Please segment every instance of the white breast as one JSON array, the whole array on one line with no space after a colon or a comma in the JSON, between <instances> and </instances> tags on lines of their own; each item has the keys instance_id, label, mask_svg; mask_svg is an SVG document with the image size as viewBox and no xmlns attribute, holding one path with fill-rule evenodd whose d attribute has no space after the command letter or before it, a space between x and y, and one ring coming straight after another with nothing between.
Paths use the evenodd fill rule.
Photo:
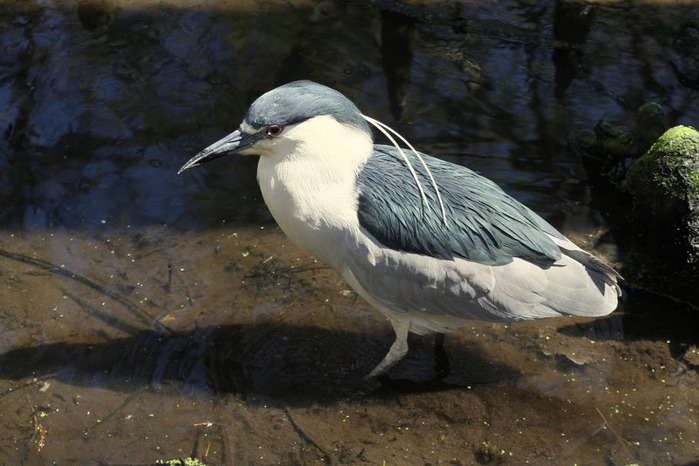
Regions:
<instances>
[{"instance_id":1,"label":"white breast","mask_svg":"<svg viewBox=\"0 0 699 466\"><path fill-rule=\"evenodd\" d=\"M368 134L339 123L330 116L320 116L286 129L283 138L279 138L272 151L260 157L257 176L265 202L280 227L295 244L337 268L341 266L347 238L358 230L356 178L358 172L372 152L372 142Z\"/></svg>"}]
</instances>

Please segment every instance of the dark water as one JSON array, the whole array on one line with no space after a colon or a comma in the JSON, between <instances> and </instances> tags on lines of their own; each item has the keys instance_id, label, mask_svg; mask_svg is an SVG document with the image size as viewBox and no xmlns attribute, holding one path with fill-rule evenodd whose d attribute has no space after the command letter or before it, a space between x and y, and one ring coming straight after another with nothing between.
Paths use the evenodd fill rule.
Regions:
<instances>
[{"instance_id":1,"label":"dark water","mask_svg":"<svg viewBox=\"0 0 699 466\"><path fill-rule=\"evenodd\" d=\"M392 125L423 151L477 169L542 214L583 245L604 251L609 261L624 260L603 222L611 201L591 192L582 163L566 143L572 131L591 128L602 118L630 126L636 109L648 99L661 103L671 124L699 124L699 8L693 5L576 4L564 2L432 3L424 8L396 2L120 2L91 0L75 2L3 1L0 17L0 260L0 464L152 464L157 460L196 457L208 464L697 464L699 457L699 346L695 314L685 313L678 304L633 290L620 312L595 322L563 320L501 326L478 323L447 335L445 345L452 369L444 380L434 383L434 338L414 338L409 356L379 385L361 379L381 358L394 337L388 324L351 292L332 271L299 252L278 232L258 193L254 158L225 159L178 176L177 169L196 152L236 128L253 98L278 85L302 77L330 85L349 96L363 112Z\"/></svg>"}]
</instances>

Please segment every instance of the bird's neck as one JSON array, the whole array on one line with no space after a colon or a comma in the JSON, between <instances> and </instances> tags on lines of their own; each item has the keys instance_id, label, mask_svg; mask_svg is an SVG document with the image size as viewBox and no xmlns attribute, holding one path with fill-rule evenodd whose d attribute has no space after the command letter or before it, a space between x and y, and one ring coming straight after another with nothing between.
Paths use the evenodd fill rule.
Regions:
<instances>
[{"instance_id":1,"label":"bird's neck","mask_svg":"<svg viewBox=\"0 0 699 466\"><path fill-rule=\"evenodd\" d=\"M333 262L333 257L327 257L328 252L338 248L324 243L342 241L341 237L358 226L356 180L357 174L373 152L373 144L369 134L338 123L330 117L317 117L311 122L292 129L286 137L289 141L287 151L281 156L261 156L258 166L258 181L267 206L282 230L300 247L323 259Z\"/></svg>"}]
</instances>

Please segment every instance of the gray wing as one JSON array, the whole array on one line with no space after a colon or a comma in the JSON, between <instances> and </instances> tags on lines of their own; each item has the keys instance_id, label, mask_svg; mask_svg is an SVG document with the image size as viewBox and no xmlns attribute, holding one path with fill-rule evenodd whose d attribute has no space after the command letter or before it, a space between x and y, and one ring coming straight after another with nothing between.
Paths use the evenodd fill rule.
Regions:
<instances>
[{"instance_id":1,"label":"gray wing","mask_svg":"<svg viewBox=\"0 0 699 466\"><path fill-rule=\"evenodd\" d=\"M440 316L494 320L530 319L568 314L592 316L609 314L616 306L619 276L615 271L576 246L535 213L502 191L497 185L468 169L422 155L440 188L449 222L444 226L433 188L419 161L412 161L432 208L424 208L416 185L397 149L376 145L374 155L358 176L359 219L361 226L376 240L365 243L367 248L343 274L364 297L378 307L400 313L413 309L432 315L436 320L421 320L410 329L418 332L439 329Z\"/></svg>"},{"instance_id":2,"label":"gray wing","mask_svg":"<svg viewBox=\"0 0 699 466\"><path fill-rule=\"evenodd\" d=\"M421 154L440 189L448 221L444 224L435 190L421 163L408 151L404 152L409 156L431 206L429 210L423 203L419 190L398 150L391 146L376 145L373 155L358 175L359 205L358 214L360 224L380 242L391 249L446 259L458 257L483 264L494 265L506 264L516 257L543 264L551 264L561 257L560 249L547 234L561 235L532 211L502 191L496 184L464 167Z\"/></svg>"}]
</instances>

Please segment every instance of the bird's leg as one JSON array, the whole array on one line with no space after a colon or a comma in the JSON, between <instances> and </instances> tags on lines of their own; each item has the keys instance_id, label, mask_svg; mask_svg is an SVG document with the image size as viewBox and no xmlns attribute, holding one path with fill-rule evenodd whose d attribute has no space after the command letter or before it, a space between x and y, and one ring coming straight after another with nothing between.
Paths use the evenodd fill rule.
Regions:
<instances>
[{"instance_id":1,"label":"bird's leg","mask_svg":"<svg viewBox=\"0 0 699 466\"><path fill-rule=\"evenodd\" d=\"M438 381L443 379L450 374L450 362L445 348L444 347L445 334L440 332L435 335L434 346L435 373L434 380Z\"/></svg>"},{"instance_id":2,"label":"bird's leg","mask_svg":"<svg viewBox=\"0 0 699 466\"><path fill-rule=\"evenodd\" d=\"M404 357L408 350L408 342L407 338L410 324L408 319L403 320L390 320L396 334L396 338L385 357L371 372L366 378L373 378L383 374L392 367Z\"/></svg>"}]
</instances>

